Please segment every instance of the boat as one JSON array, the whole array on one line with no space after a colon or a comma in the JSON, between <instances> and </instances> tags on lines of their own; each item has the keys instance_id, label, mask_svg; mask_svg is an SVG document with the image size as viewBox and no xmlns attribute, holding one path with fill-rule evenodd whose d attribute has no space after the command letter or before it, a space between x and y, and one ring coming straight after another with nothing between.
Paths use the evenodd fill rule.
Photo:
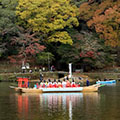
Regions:
<instances>
[{"instance_id":1,"label":"boat","mask_svg":"<svg viewBox=\"0 0 120 120\"><path fill-rule=\"evenodd\" d=\"M97 84L88 86L80 87L72 87L58 88L37 88L39 89L35 88L28 88L18 87L10 86L10 88L12 88L16 91L22 93L60 93L75 92L97 92L99 88L100 86L101 88L100 84Z\"/></svg>"},{"instance_id":2,"label":"boat","mask_svg":"<svg viewBox=\"0 0 120 120\"><path fill-rule=\"evenodd\" d=\"M101 85L105 84L103 85L111 84L115 84L116 82L116 80L108 80L106 81L97 81L96 84L103 84Z\"/></svg>"},{"instance_id":3,"label":"boat","mask_svg":"<svg viewBox=\"0 0 120 120\"><path fill-rule=\"evenodd\" d=\"M99 87L101 87L101 85L99 84L94 84L94 85L79 87L81 86L77 87L79 86L73 87L46 87L42 88L44 87L34 88L36 87L32 88L27 87L29 86L28 83L29 82L28 78L18 78L17 82L18 80L18 87L12 86L9 87L11 88L18 92L25 93L61 93L65 92L63 93L70 92L94 92L98 91Z\"/></svg>"}]
</instances>

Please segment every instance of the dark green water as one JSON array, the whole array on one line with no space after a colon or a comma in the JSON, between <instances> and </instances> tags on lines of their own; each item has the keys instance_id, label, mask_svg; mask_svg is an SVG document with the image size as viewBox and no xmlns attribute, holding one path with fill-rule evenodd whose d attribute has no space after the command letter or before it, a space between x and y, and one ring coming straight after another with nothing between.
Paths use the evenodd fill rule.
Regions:
<instances>
[{"instance_id":1,"label":"dark green water","mask_svg":"<svg viewBox=\"0 0 120 120\"><path fill-rule=\"evenodd\" d=\"M56 94L58 93L48 94L19 94L10 89L9 86L10 83L2 83L1 81L0 86L0 120L120 120L120 85L119 81L116 85L110 86L105 86L101 88L99 92L93 93L68 93Z\"/></svg>"}]
</instances>

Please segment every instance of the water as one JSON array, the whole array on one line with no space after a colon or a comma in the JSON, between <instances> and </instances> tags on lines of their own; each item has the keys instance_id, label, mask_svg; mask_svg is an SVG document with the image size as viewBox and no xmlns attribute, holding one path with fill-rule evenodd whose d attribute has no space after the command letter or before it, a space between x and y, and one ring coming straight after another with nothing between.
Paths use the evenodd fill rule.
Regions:
<instances>
[{"instance_id":1,"label":"water","mask_svg":"<svg viewBox=\"0 0 120 120\"><path fill-rule=\"evenodd\" d=\"M99 92L89 93L56 93L36 94L19 94L14 92L14 90L10 89L9 86L10 83L2 83L1 81L0 86L0 120L119 120L120 118L120 82L115 85L102 87Z\"/></svg>"}]
</instances>

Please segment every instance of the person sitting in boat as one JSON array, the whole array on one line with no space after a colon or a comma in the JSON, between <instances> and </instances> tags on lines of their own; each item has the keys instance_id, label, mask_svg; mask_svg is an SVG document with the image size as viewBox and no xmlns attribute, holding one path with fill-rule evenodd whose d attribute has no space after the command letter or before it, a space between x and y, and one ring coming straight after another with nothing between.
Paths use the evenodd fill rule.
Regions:
<instances>
[{"instance_id":1,"label":"person sitting in boat","mask_svg":"<svg viewBox=\"0 0 120 120\"><path fill-rule=\"evenodd\" d=\"M58 87L61 88L62 86L62 84L60 80L58 80Z\"/></svg>"},{"instance_id":2,"label":"person sitting in boat","mask_svg":"<svg viewBox=\"0 0 120 120\"><path fill-rule=\"evenodd\" d=\"M72 79L71 87L76 87L76 85L74 79Z\"/></svg>"},{"instance_id":3,"label":"person sitting in boat","mask_svg":"<svg viewBox=\"0 0 120 120\"><path fill-rule=\"evenodd\" d=\"M71 87L71 85L69 80L67 80L66 85L66 87Z\"/></svg>"},{"instance_id":4,"label":"person sitting in boat","mask_svg":"<svg viewBox=\"0 0 120 120\"><path fill-rule=\"evenodd\" d=\"M35 84L33 88L33 89L37 89L37 85Z\"/></svg>"},{"instance_id":5,"label":"person sitting in boat","mask_svg":"<svg viewBox=\"0 0 120 120\"><path fill-rule=\"evenodd\" d=\"M37 90L39 87L38 82L37 84L36 82Z\"/></svg>"},{"instance_id":6,"label":"person sitting in boat","mask_svg":"<svg viewBox=\"0 0 120 120\"><path fill-rule=\"evenodd\" d=\"M69 77L67 75L66 80L69 80Z\"/></svg>"},{"instance_id":7,"label":"person sitting in boat","mask_svg":"<svg viewBox=\"0 0 120 120\"><path fill-rule=\"evenodd\" d=\"M44 79L42 87L44 88L47 87L47 84L45 80Z\"/></svg>"},{"instance_id":8,"label":"person sitting in boat","mask_svg":"<svg viewBox=\"0 0 120 120\"><path fill-rule=\"evenodd\" d=\"M65 80L69 80L69 79L68 75L64 77Z\"/></svg>"},{"instance_id":9,"label":"person sitting in boat","mask_svg":"<svg viewBox=\"0 0 120 120\"><path fill-rule=\"evenodd\" d=\"M66 86L66 82L64 78L62 84L63 88L67 87Z\"/></svg>"},{"instance_id":10,"label":"person sitting in boat","mask_svg":"<svg viewBox=\"0 0 120 120\"><path fill-rule=\"evenodd\" d=\"M38 88L43 87L43 81L40 82L40 87Z\"/></svg>"},{"instance_id":11,"label":"person sitting in boat","mask_svg":"<svg viewBox=\"0 0 120 120\"><path fill-rule=\"evenodd\" d=\"M56 78L55 80L54 78L53 87L55 87L56 89L57 85Z\"/></svg>"},{"instance_id":12,"label":"person sitting in boat","mask_svg":"<svg viewBox=\"0 0 120 120\"><path fill-rule=\"evenodd\" d=\"M48 85L47 86L51 88L52 87L52 83L50 79L48 79Z\"/></svg>"},{"instance_id":13,"label":"person sitting in boat","mask_svg":"<svg viewBox=\"0 0 120 120\"><path fill-rule=\"evenodd\" d=\"M105 81L107 81L106 77L104 80Z\"/></svg>"}]
</instances>

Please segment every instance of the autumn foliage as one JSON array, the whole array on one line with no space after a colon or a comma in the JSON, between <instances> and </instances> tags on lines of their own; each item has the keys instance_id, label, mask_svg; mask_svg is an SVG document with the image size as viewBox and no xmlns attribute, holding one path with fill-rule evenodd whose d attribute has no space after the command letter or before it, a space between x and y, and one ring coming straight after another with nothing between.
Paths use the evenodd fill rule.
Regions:
<instances>
[{"instance_id":1,"label":"autumn foliage","mask_svg":"<svg viewBox=\"0 0 120 120\"><path fill-rule=\"evenodd\" d=\"M77 66L78 65L84 66L84 65L88 66L92 68L102 68L111 65L119 64L120 55L120 48L119 50L120 42L120 0L0 0L0 60L4 60L8 58L13 63L29 62L40 65L47 66L47 64L53 64L59 67L63 67L62 71L70 62Z\"/></svg>"},{"instance_id":2,"label":"autumn foliage","mask_svg":"<svg viewBox=\"0 0 120 120\"><path fill-rule=\"evenodd\" d=\"M19 27L17 28L19 29L18 36L14 36L11 40L11 44L12 46L16 46L17 48L15 49L18 49L18 53L17 55L9 56L10 61L13 62L18 62L16 61L21 62L22 62L22 58L25 62L26 61L30 60L29 61L33 60L34 56L38 53L39 53L45 49L45 46L44 45L40 45L40 43L39 39L34 36L36 35L34 32L34 34L30 31L32 30L24 30L23 28Z\"/></svg>"},{"instance_id":3,"label":"autumn foliage","mask_svg":"<svg viewBox=\"0 0 120 120\"><path fill-rule=\"evenodd\" d=\"M87 2L86 2L80 6L80 18L86 20L88 27L92 28L90 29L95 29L97 33L98 33L100 38L105 40L106 45L109 45L115 47L115 46L119 46L120 44L120 33L119 28L120 30L119 26L120 22L120 1L118 0L115 1L111 0L105 0L100 3L94 2L91 4L88 3L91 1Z\"/></svg>"}]
</instances>

